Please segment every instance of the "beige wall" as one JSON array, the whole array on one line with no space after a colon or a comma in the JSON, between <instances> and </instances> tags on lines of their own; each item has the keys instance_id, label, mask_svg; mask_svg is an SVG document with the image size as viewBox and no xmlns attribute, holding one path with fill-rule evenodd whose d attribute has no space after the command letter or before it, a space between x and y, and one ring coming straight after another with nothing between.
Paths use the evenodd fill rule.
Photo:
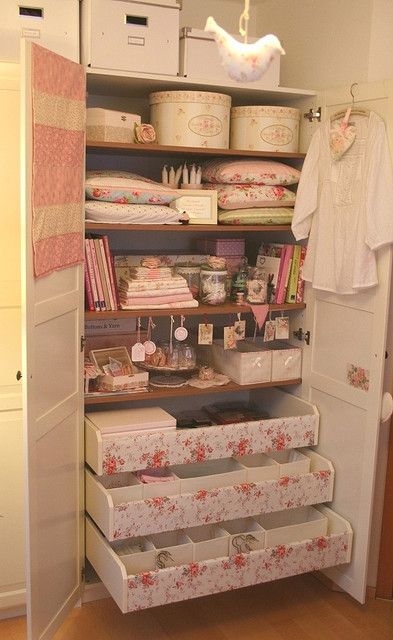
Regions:
<instances>
[{"instance_id":1,"label":"beige wall","mask_svg":"<svg viewBox=\"0 0 393 640\"><path fill-rule=\"evenodd\" d=\"M281 85L287 87L317 89L393 78L393 0L251 0L249 34L259 37L272 31L279 37L287 53L281 60ZM238 20L244 6L243 0L206 0L201 3L194 0L183 0L183 8L181 12L181 25L203 29L207 16L212 14L220 25L233 33L238 33Z\"/></svg>"}]
</instances>

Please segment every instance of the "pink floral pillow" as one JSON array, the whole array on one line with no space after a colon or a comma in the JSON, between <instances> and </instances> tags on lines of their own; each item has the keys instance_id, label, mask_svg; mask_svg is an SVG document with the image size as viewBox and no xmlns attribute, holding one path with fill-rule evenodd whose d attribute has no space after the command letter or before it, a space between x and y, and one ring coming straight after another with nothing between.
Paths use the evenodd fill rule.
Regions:
<instances>
[{"instance_id":1,"label":"pink floral pillow","mask_svg":"<svg viewBox=\"0 0 393 640\"><path fill-rule=\"evenodd\" d=\"M121 204L151 204L164 205L168 204L178 196L177 191L159 183L139 175L126 171L122 171L102 170L104 171L93 171L87 172L85 182L85 194L87 199L99 200L109 202L113 202Z\"/></svg>"},{"instance_id":2,"label":"pink floral pillow","mask_svg":"<svg viewBox=\"0 0 393 640\"><path fill-rule=\"evenodd\" d=\"M234 209L258 207L281 207L279 206L292 207L295 203L295 193L288 189L282 186L251 185L243 184L230 185L220 184L205 184L204 188L217 190L217 196L218 206L222 209Z\"/></svg>"},{"instance_id":3,"label":"pink floral pillow","mask_svg":"<svg viewBox=\"0 0 393 640\"><path fill-rule=\"evenodd\" d=\"M210 161L205 164L202 169L202 177L203 181L211 183L238 184L287 185L297 184L300 177L300 171L290 166L280 162L268 160L239 159L227 161L217 160Z\"/></svg>"}]
</instances>

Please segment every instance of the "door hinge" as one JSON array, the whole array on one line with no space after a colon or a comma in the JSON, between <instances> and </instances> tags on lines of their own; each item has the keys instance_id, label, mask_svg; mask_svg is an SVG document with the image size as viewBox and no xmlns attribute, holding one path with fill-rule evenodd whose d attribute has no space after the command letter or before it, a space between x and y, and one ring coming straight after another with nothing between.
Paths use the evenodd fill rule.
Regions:
<instances>
[{"instance_id":1,"label":"door hinge","mask_svg":"<svg viewBox=\"0 0 393 640\"><path fill-rule=\"evenodd\" d=\"M303 332L302 328L297 329L299 330L293 331L293 336L297 338L298 340L303 341L308 345L310 344L310 340L311 336L310 331Z\"/></svg>"},{"instance_id":2,"label":"door hinge","mask_svg":"<svg viewBox=\"0 0 393 640\"><path fill-rule=\"evenodd\" d=\"M86 343L86 338L82 335L80 339L80 351L82 352L84 351L85 341Z\"/></svg>"},{"instance_id":3,"label":"door hinge","mask_svg":"<svg viewBox=\"0 0 393 640\"><path fill-rule=\"evenodd\" d=\"M310 123L311 122L315 122L313 121L321 122L321 107L315 108L317 109L310 108L309 111L303 114L304 119L308 119Z\"/></svg>"}]
</instances>

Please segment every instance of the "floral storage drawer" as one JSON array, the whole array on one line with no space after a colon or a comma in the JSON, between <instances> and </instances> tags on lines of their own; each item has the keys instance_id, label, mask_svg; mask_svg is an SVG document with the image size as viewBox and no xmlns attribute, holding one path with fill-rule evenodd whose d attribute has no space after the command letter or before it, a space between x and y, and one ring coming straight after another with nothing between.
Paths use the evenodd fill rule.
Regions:
<instances>
[{"instance_id":1,"label":"floral storage drawer","mask_svg":"<svg viewBox=\"0 0 393 640\"><path fill-rule=\"evenodd\" d=\"M86 520L86 556L123 613L252 585L311 571L319 570L350 562L353 533L348 522L326 507L320 505L319 510L328 520L327 535L278 546L261 549L247 553L238 553L230 557L224 557L196 562L135 574L130 573L121 558L114 551L101 533L89 519Z\"/></svg>"},{"instance_id":2,"label":"floral storage drawer","mask_svg":"<svg viewBox=\"0 0 393 640\"><path fill-rule=\"evenodd\" d=\"M204 489L202 477L198 490L188 493L180 493L143 499L135 496L135 487L117 487L117 495L103 486L103 480L112 476L97 476L86 469L86 509L91 517L110 541L196 526L254 516L261 513L267 513L330 501L333 494L334 471L330 462L312 450L305 449L301 452L310 465L309 472L299 475L289 475L274 479L257 481L242 481L238 484ZM128 473L115 475L125 477L126 484ZM131 491L127 497L127 490Z\"/></svg>"},{"instance_id":3,"label":"floral storage drawer","mask_svg":"<svg viewBox=\"0 0 393 640\"><path fill-rule=\"evenodd\" d=\"M163 467L175 464L185 464L242 455L307 446L317 444L319 419L319 415L315 405L277 389L258 389L258 397L255 403L268 409L272 418L254 421L198 428L190 430L173 429L146 433L102 433L89 418L85 422L86 461L92 470L99 475L156 467Z\"/></svg>"}]
</instances>

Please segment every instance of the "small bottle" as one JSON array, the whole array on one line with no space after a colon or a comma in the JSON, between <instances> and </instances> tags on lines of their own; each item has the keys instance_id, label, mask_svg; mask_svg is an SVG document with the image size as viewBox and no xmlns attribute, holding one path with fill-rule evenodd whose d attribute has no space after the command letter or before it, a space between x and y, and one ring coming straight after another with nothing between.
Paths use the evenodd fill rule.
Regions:
<instances>
[{"instance_id":1,"label":"small bottle","mask_svg":"<svg viewBox=\"0 0 393 640\"><path fill-rule=\"evenodd\" d=\"M248 262L247 257L243 257L240 265L238 271L235 272L232 277L231 289L231 293L230 297L231 301L237 303L241 303L245 301L247 287L248 271Z\"/></svg>"}]
</instances>

